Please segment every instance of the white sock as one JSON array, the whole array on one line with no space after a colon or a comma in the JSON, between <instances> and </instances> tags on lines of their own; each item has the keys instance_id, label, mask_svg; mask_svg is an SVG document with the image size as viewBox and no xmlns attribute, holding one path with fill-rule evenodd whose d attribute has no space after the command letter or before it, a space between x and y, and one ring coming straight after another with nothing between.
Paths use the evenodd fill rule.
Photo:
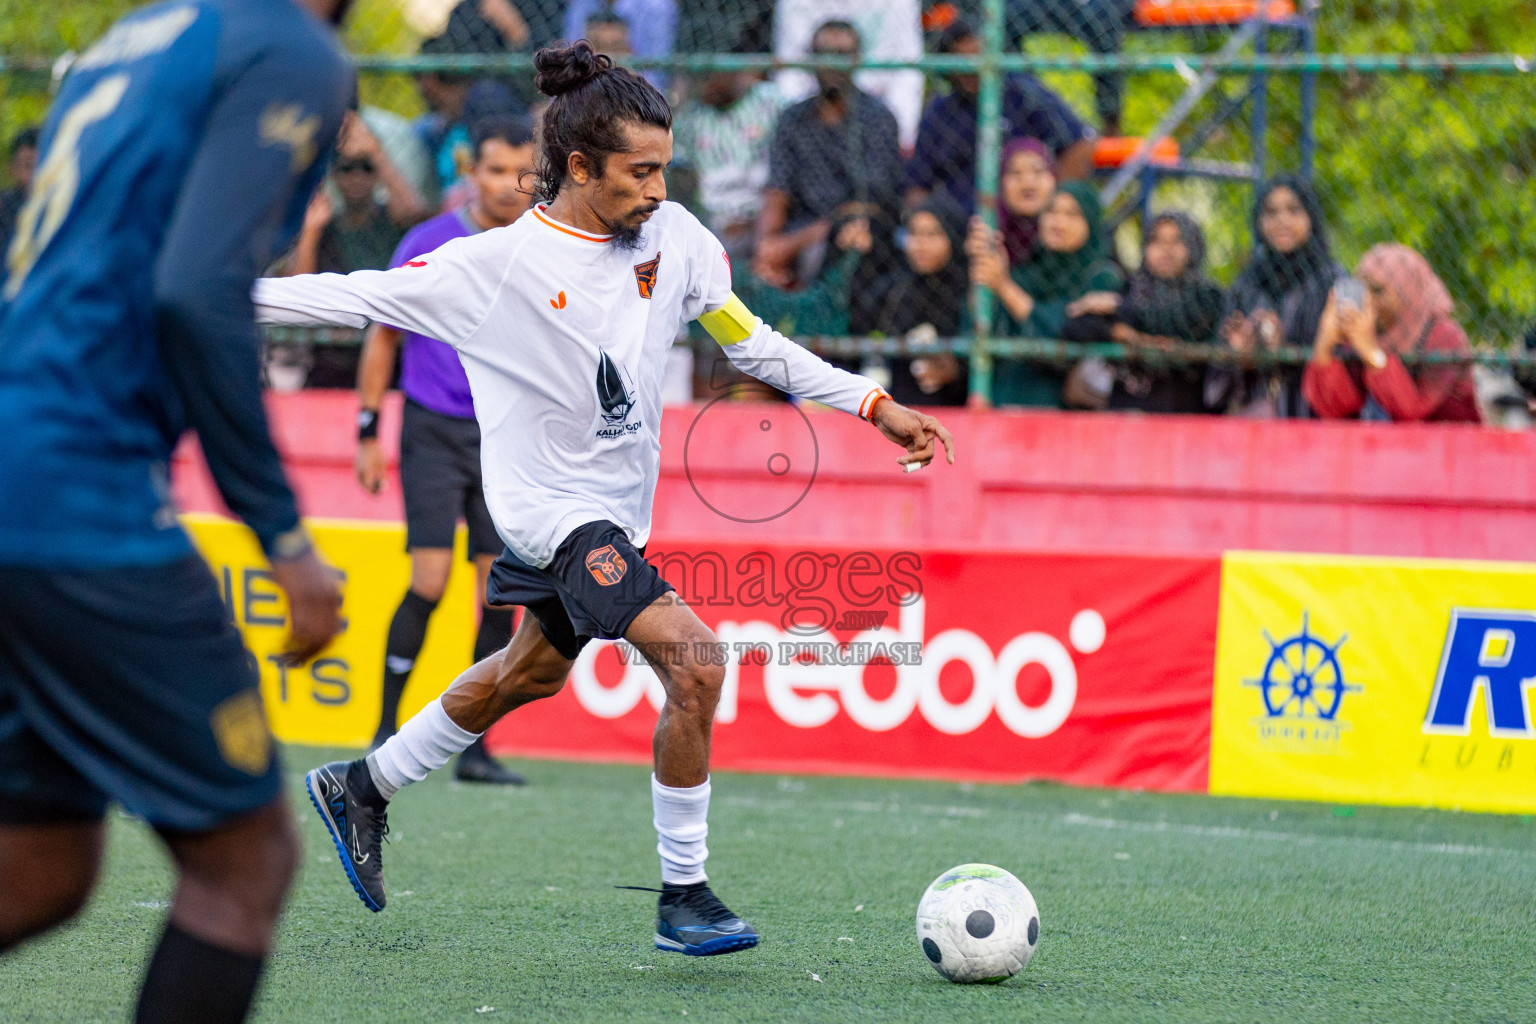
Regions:
<instances>
[{"instance_id":1,"label":"white sock","mask_svg":"<svg viewBox=\"0 0 1536 1024\"><path fill-rule=\"evenodd\" d=\"M707 880L704 865L708 855L706 844L710 784L708 779L701 785L689 788L675 788L662 785L653 774L651 782L653 795L654 823L659 840L657 849L661 859L662 879L664 883L690 884Z\"/></svg>"},{"instance_id":2,"label":"white sock","mask_svg":"<svg viewBox=\"0 0 1536 1024\"><path fill-rule=\"evenodd\" d=\"M410 719L381 746L366 758L374 784L385 800L391 800L405 785L422 780L428 774L446 764L450 758L472 744L480 735L463 730L451 720L439 699L431 702Z\"/></svg>"}]
</instances>

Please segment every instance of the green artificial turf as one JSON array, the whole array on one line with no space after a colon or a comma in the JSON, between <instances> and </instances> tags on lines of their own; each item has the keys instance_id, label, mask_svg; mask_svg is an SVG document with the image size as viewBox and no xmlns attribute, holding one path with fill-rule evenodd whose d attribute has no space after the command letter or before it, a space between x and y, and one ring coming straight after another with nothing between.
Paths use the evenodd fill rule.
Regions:
<instances>
[{"instance_id":1,"label":"green artificial turf","mask_svg":"<svg viewBox=\"0 0 1536 1024\"><path fill-rule=\"evenodd\" d=\"M529 761L529 788L505 792L461 785L442 773L400 795L392 810L393 843L384 848L389 908L373 916L353 896L296 772L325 758L325 751L290 749L290 787L305 842L304 866L254 1018L268 1022L413 1021L814 1021L949 1021L1536 1022L1536 823L1527 818L1018 786L716 774L708 862L716 892L763 931L759 949L717 958L687 959L651 948L653 896L612 886L658 884L646 769ZM171 876L145 828L115 816L105 879L79 923L0 962L0 1021L126 1021L143 959L159 928ZM914 907L927 884L945 869L966 861L995 862L1019 875L1037 896L1043 925L1038 952L1023 974L997 987L951 985L929 968L914 940Z\"/></svg>"}]
</instances>

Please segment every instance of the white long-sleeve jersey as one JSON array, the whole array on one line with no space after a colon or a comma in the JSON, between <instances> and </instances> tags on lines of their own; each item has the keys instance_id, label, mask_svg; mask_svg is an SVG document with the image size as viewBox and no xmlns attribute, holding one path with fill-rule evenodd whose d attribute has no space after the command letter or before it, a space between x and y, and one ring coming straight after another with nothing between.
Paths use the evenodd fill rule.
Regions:
<instances>
[{"instance_id":1,"label":"white long-sleeve jersey","mask_svg":"<svg viewBox=\"0 0 1536 1024\"><path fill-rule=\"evenodd\" d=\"M455 347L468 376L481 432L482 477L487 504L499 534L512 552L529 564L546 568L563 539L584 523L607 519L621 526L637 547L648 543L659 464L662 380L668 352L682 324L726 307L731 300L731 266L719 241L686 209L668 201L644 224L636 251L558 223L539 205L512 225L455 240L396 269L258 280L253 295L259 322L363 326L372 321L439 339ZM781 390L865 417L881 390L872 380L831 366L751 316L725 350L736 366Z\"/></svg>"}]
</instances>

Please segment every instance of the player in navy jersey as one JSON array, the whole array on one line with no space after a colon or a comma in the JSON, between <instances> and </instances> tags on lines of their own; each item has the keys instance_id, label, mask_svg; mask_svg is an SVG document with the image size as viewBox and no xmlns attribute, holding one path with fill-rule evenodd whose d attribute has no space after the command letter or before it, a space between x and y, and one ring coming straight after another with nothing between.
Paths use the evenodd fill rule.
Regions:
<instances>
[{"instance_id":1,"label":"player in navy jersey","mask_svg":"<svg viewBox=\"0 0 1536 1024\"><path fill-rule=\"evenodd\" d=\"M109 801L145 819L163 838L179 872L171 910L139 997L137 1021L234 1022L248 1011L299 852L253 664L169 500L168 461L183 429L195 428L224 500L254 531L290 604L292 660L311 658L338 630L339 593L304 532L264 417L249 289L260 268L294 235L355 87L326 21L338 21L346 0L171 0L128 15L72 65L46 122L29 197L19 213L0 294L0 952L62 923L86 903L99 867Z\"/></svg>"}]
</instances>

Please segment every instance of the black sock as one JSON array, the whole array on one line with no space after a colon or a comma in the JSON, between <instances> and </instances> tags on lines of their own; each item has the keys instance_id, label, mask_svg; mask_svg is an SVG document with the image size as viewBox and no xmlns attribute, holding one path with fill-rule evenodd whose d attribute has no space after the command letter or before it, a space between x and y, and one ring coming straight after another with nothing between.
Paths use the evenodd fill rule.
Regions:
<instances>
[{"instance_id":1,"label":"black sock","mask_svg":"<svg viewBox=\"0 0 1536 1024\"><path fill-rule=\"evenodd\" d=\"M374 781L366 759L358 759L349 765L347 783L358 795L363 802L381 811L387 806L387 802L379 792Z\"/></svg>"},{"instance_id":2,"label":"black sock","mask_svg":"<svg viewBox=\"0 0 1536 1024\"><path fill-rule=\"evenodd\" d=\"M229 951L209 944L168 923L146 973L137 1008L135 1024L238 1024L246 1019L265 963L263 957Z\"/></svg>"},{"instance_id":3,"label":"black sock","mask_svg":"<svg viewBox=\"0 0 1536 1024\"><path fill-rule=\"evenodd\" d=\"M511 638L515 608L511 606L500 606L496 607L484 606L481 610L481 619L475 641L473 658L476 663L507 646Z\"/></svg>"},{"instance_id":4,"label":"black sock","mask_svg":"<svg viewBox=\"0 0 1536 1024\"><path fill-rule=\"evenodd\" d=\"M425 639L428 623L437 603L409 590L394 615L387 636L382 706L378 734L381 738L395 733L399 704L405 687Z\"/></svg>"}]
</instances>

